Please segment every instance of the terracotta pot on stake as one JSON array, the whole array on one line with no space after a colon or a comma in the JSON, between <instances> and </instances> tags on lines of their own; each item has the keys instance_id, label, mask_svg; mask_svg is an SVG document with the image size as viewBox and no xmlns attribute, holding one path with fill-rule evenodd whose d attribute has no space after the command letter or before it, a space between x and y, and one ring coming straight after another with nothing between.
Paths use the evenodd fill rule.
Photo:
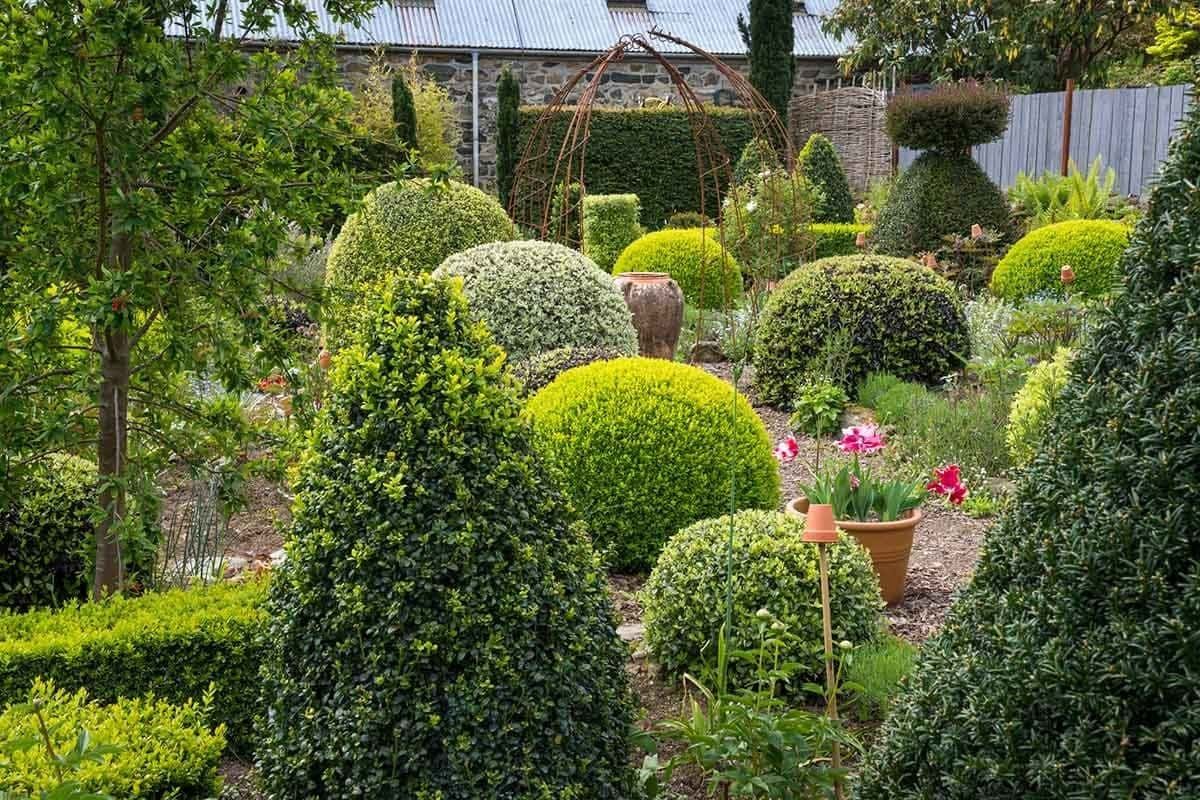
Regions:
<instances>
[{"instance_id":1,"label":"terracotta pot on stake","mask_svg":"<svg viewBox=\"0 0 1200 800\"><path fill-rule=\"evenodd\" d=\"M838 717L835 667L833 657L831 606L827 546L839 539L831 505L815 504L806 509L806 519L803 541L818 545L820 593L822 610L823 632L826 671L827 717L836 724ZM840 744L835 740L832 745L831 764L835 770L841 770ZM835 778L834 788L836 800L843 800L843 789L841 779Z\"/></svg>"},{"instance_id":2,"label":"terracotta pot on stake","mask_svg":"<svg viewBox=\"0 0 1200 800\"><path fill-rule=\"evenodd\" d=\"M639 354L646 357L673 360L683 322L684 297L680 287L667 273L629 272L617 276L614 281L632 314L634 326L638 333L639 343Z\"/></svg>"}]
</instances>

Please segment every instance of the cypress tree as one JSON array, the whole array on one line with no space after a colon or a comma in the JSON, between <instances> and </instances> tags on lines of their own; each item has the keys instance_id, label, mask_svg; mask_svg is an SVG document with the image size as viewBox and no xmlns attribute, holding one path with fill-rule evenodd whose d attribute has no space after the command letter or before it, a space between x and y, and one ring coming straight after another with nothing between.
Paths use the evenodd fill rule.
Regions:
<instances>
[{"instance_id":1,"label":"cypress tree","mask_svg":"<svg viewBox=\"0 0 1200 800\"><path fill-rule=\"evenodd\" d=\"M401 147L409 151L418 147L416 107L411 89L402 75L396 74L392 80L391 88L392 92L393 120L395 128L396 138Z\"/></svg>"},{"instance_id":2,"label":"cypress tree","mask_svg":"<svg viewBox=\"0 0 1200 800\"><path fill-rule=\"evenodd\" d=\"M784 127L788 125L788 109L792 93L794 68L793 51L794 45L793 0L749 0L749 22L739 13L737 24L749 52L750 68L750 81L777 112Z\"/></svg>"},{"instance_id":3,"label":"cypress tree","mask_svg":"<svg viewBox=\"0 0 1200 800\"><path fill-rule=\"evenodd\" d=\"M506 65L501 74L498 85L497 138L497 184L501 204L507 207L515 175L518 159L520 85L510 69Z\"/></svg>"},{"instance_id":4,"label":"cypress tree","mask_svg":"<svg viewBox=\"0 0 1200 800\"><path fill-rule=\"evenodd\" d=\"M1200 421L1200 191L1200 112L1197 107L1183 125L1123 261L1127 289L1102 314L1075 364L1033 462L1019 482L1014 506L989 536L973 581L957 601L942 632L928 644L862 775L859 797L865 800L1012 798L1060 799L1189 798L1200 796Z\"/></svg>"}]
</instances>

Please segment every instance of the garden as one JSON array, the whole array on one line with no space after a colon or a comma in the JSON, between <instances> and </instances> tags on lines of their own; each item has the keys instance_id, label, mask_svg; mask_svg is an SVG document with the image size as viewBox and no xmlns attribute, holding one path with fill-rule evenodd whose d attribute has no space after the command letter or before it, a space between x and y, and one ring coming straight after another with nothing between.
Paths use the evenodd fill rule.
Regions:
<instances>
[{"instance_id":1,"label":"garden","mask_svg":"<svg viewBox=\"0 0 1200 800\"><path fill-rule=\"evenodd\" d=\"M169 38L154 4L85 0L67 23L55 3L0 2L0 332L0 800L534 799L1196 797L1200 791L1200 110L1185 120L1148 198L1120 197L1102 161L995 186L968 153L1006 131L1010 96L994 84L960 80L894 96L886 112L888 136L922 155L895 177L853 190L836 147L819 132L793 146L767 98L747 88L738 107L691 109L522 106L514 74L501 77L496 190L470 185L452 160L461 135L449 95L415 65L373 63L358 94L346 91L310 10L263 3L261 26L279 9L303 35L296 47L248 53L190 2L173 9L198 31L187 43ZM581 119L591 126L584 170L530 155L564 153ZM355 20L371 3L341 0L328 11Z\"/></svg>"}]
</instances>

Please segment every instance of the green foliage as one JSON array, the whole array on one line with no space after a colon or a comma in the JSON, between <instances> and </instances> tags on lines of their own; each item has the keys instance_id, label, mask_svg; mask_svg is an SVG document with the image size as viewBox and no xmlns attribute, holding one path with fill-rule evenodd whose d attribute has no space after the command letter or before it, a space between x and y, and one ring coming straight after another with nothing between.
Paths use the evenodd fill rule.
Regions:
<instances>
[{"instance_id":1,"label":"green foliage","mask_svg":"<svg viewBox=\"0 0 1200 800\"><path fill-rule=\"evenodd\" d=\"M725 618L727 560L732 536L733 614L727 645L734 652L755 647L758 637L757 615L764 607L796 637L785 648L781 660L798 664L803 678L819 676L824 667L817 548L802 541L803 522L772 510L750 510L727 516L704 520L685 528L669 540L641 595L646 629L645 644L654 658L669 672L700 674L716 659L717 637ZM866 551L851 537L843 537L829 548L833 638L860 644L877 637L882 604L877 580ZM736 660L729 663L730 685L747 686L754 677L753 666ZM793 697L799 696L803 687L796 682L786 688Z\"/></svg>"},{"instance_id":2,"label":"green foliage","mask_svg":"<svg viewBox=\"0 0 1200 800\"><path fill-rule=\"evenodd\" d=\"M801 387L793 402L793 412L789 420L789 426L813 436L828 435L836 431L842 413L849 400L845 390L840 386L828 381L809 382Z\"/></svg>"},{"instance_id":3,"label":"green foliage","mask_svg":"<svg viewBox=\"0 0 1200 800\"><path fill-rule=\"evenodd\" d=\"M520 104L520 84L507 65L501 72L497 90L496 169L498 193L502 206L508 207L520 154L519 148L520 128L519 108Z\"/></svg>"},{"instance_id":4,"label":"green foliage","mask_svg":"<svg viewBox=\"0 0 1200 800\"><path fill-rule=\"evenodd\" d=\"M588 195L583 198L582 219L582 238L583 252L606 272L610 272L623 251L644 233L639 222L640 208L637 196L632 194L617 195Z\"/></svg>"},{"instance_id":5,"label":"green foliage","mask_svg":"<svg viewBox=\"0 0 1200 800\"><path fill-rule=\"evenodd\" d=\"M1039 294L1046 293L1061 295L1064 291L1060 276L1062 267L1071 266L1076 280L1066 291L1086 297L1098 297L1114 289L1120 280L1119 261L1129 241L1129 229L1119 222L1104 220L1073 220L1038 228L1018 241L998 264L992 276L991 289L994 294L1015 301Z\"/></svg>"},{"instance_id":6,"label":"green foliage","mask_svg":"<svg viewBox=\"0 0 1200 800\"><path fill-rule=\"evenodd\" d=\"M814 211L821 204L821 198L810 182L797 171L790 173L780 170L758 177L746 184L734 187L728 194L723 205L722 224L725 244L754 278L775 279L783 276L808 259L812 246L808 228Z\"/></svg>"},{"instance_id":7,"label":"green foliage","mask_svg":"<svg viewBox=\"0 0 1200 800\"><path fill-rule=\"evenodd\" d=\"M395 136L401 147L410 150L418 147L418 136L417 115L413 95L403 74L395 74L392 79L391 87L392 101L392 113Z\"/></svg>"},{"instance_id":8,"label":"green foliage","mask_svg":"<svg viewBox=\"0 0 1200 800\"><path fill-rule=\"evenodd\" d=\"M1180 129L1123 263L1126 288L1101 314L1095 334L1075 358L1067 386L1055 405L1050 424L1053 434L1017 483L1014 503L990 532L971 584L959 595L941 632L926 644L901 702L885 724L879 747L865 764L858 794L864 800L914 800L927 797L1184 798L1200 793L1200 761L1195 746L1200 714L1193 632L1200 627L1200 563L1196 558L1195 510L1200 504L1200 428L1186 422L1200 413L1200 330L1193 319L1200 300L1200 201L1194 179L1200 172L1200 109L1193 109Z\"/></svg>"},{"instance_id":9,"label":"green foliage","mask_svg":"<svg viewBox=\"0 0 1200 800\"><path fill-rule=\"evenodd\" d=\"M1073 352L1063 347L1051 360L1041 362L1030 371L1023 386L1013 397L1006 432L1006 440L1013 463L1022 466L1030 462L1041 444L1056 399L1066 385L1069 375L1070 362L1073 356Z\"/></svg>"},{"instance_id":10,"label":"green foliage","mask_svg":"<svg viewBox=\"0 0 1200 800\"><path fill-rule=\"evenodd\" d=\"M890 373L872 372L858 383L856 389L856 399L857 403L867 408L878 409L880 399L891 390L905 382Z\"/></svg>"},{"instance_id":11,"label":"green foliage","mask_svg":"<svg viewBox=\"0 0 1200 800\"><path fill-rule=\"evenodd\" d=\"M964 307L973 359L986 362L1002 359L1010 354L1014 344L1009 335L1010 326L1017 311L1014 305L989 293L983 293L976 298L967 302Z\"/></svg>"},{"instance_id":12,"label":"green foliage","mask_svg":"<svg viewBox=\"0 0 1200 800\"><path fill-rule=\"evenodd\" d=\"M653 108L592 108L587 149L586 181L588 194L637 194L641 203L641 223L650 230L658 228L669 215L676 211L698 211L714 219L718 213L720 198L706 190L706 208L701 207L700 179L696 161L696 151L689 113L679 105ZM727 107L705 107L706 113L726 153L732 161L754 135L754 126L747 110ZM546 147L553 153L559 152L574 108L565 108L555 114L547 131ZM545 109L541 107L523 107L520 112L521 148L525 146L535 126Z\"/></svg>"},{"instance_id":13,"label":"green foliage","mask_svg":"<svg viewBox=\"0 0 1200 800\"><path fill-rule=\"evenodd\" d=\"M679 284L687 303L709 309L725 308L733 305L742 294L742 275L739 263L721 244L715 232L710 229L670 229L644 235L624 250L613 267L613 275L619 275L628 272L666 272Z\"/></svg>"},{"instance_id":14,"label":"green foliage","mask_svg":"<svg viewBox=\"0 0 1200 800\"><path fill-rule=\"evenodd\" d=\"M829 336L847 330L851 339L843 387L850 388L870 372L887 371L905 379L934 383L958 367L970 353L962 308L953 286L930 270L905 260L871 255L828 258L805 265L788 276L770 296L761 317L755 343L756 388L762 401L775 404L789 402L798 392L809 358Z\"/></svg>"},{"instance_id":15,"label":"green foliage","mask_svg":"<svg viewBox=\"0 0 1200 800\"><path fill-rule=\"evenodd\" d=\"M855 458L852 462L843 463L839 468L828 464L817 473L811 483L800 483L802 495L812 504L824 504L832 506L835 519L842 520L892 522L908 516L910 511L920 506L926 497L925 480L916 481L900 478L879 478L876 473Z\"/></svg>"},{"instance_id":16,"label":"green foliage","mask_svg":"<svg viewBox=\"0 0 1200 800\"><path fill-rule=\"evenodd\" d=\"M595 347L566 347L545 352L513 364L513 373L524 385L526 392L533 394L550 383L562 373L579 366L583 366L598 361L620 358L629 354L613 348Z\"/></svg>"},{"instance_id":17,"label":"green foliage","mask_svg":"<svg viewBox=\"0 0 1200 800\"><path fill-rule=\"evenodd\" d=\"M978 235L962 236L954 233L943 237L943 245L935 253L935 270L956 285L965 297L974 298L984 293L996 266L1008 245L1001 236L992 231L984 229Z\"/></svg>"},{"instance_id":18,"label":"green foliage","mask_svg":"<svg viewBox=\"0 0 1200 800\"><path fill-rule=\"evenodd\" d=\"M783 169L777 152L770 142L760 137L755 137L746 143L735 165L733 173L733 186L741 186L761 177L766 173L773 172Z\"/></svg>"},{"instance_id":19,"label":"green foliage","mask_svg":"<svg viewBox=\"0 0 1200 800\"><path fill-rule=\"evenodd\" d=\"M812 253L811 260L818 260L835 256L848 256L858 254L861 250L857 245L857 238L860 233L870 236L872 229L870 225L853 223L814 223L809 228L809 235L812 241Z\"/></svg>"},{"instance_id":20,"label":"green foliage","mask_svg":"<svg viewBox=\"0 0 1200 800\"><path fill-rule=\"evenodd\" d=\"M67 769L77 792L64 797L86 798L99 794L127 800L204 800L218 795L222 786L217 769L225 745L224 726L209 729L209 707L190 699L176 706L150 696L144 699L119 699L106 706L90 701L86 690L71 692L55 686L54 682L37 679L27 688L28 704L11 705L0 713L0 754L12 743L18 746L0 772L0 796L26 796L59 797L51 792L63 786ZM36 746L20 747L21 741L36 742ZM91 744L92 739L104 743L98 747Z\"/></svg>"},{"instance_id":21,"label":"green foliage","mask_svg":"<svg viewBox=\"0 0 1200 800\"><path fill-rule=\"evenodd\" d=\"M855 208L855 224L875 226L880 210L885 206L899 175L882 178L877 178L871 181L862 200Z\"/></svg>"},{"instance_id":22,"label":"green foliage","mask_svg":"<svg viewBox=\"0 0 1200 800\"><path fill-rule=\"evenodd\" d=\"M897 93L889 102L886 113L886 131L895 144L919 150L959 154L973 146L984 144L1001 138L1009 123L1010 99L997 87L968 82L936 86L930 91Z\"/></svg>"},{"instance_id":23,"label":"green foliage","mask_svg":"<svg viewBox=\"0 0 1200 800\"><path fill-rule=\"evenodd\" d=\"M259 751L260 776L268 795L275 798L627 797L633 783L625 745L632 713L624 670L627 652L616 635L603 575L584 531L529 448L528 428L520 416L520 390L485 327L471 321L465 300L453 282L402 273L380 288L372 309L331 370L332 387L300 470L288 560L272 579L263 726Z\"/></svg>"},{"instance_id":24,"label":"green foliage","mask_svg":"<svg viewBox=\"0 0 1200 800\"><path fill-rule=\"evenodd\" d=\"M1009 240L1012 230L1008 205L1004 195L991 181L970 155L962 153L927 152L921 154L901 175L889 195L887 203L880 211L872 236L872 245L876 252L904 257L935 251L941 247L946 235L968 236L974 223L998 234L1001 240Z\"/></svg>"},{"instance_id":25,"label":"green foliage","mask_svg":"<svg viewBox=\"0 0 1200 800\"><path fill-rule=\"evenodd\" d=\"M586 522L598 549L610 553L614 569L642 571L650 569L667 539L684 526L729 508L731 479L736 485L735 501L740 508L773 508L779 501L779 479L766 430L748 402L741 395L734 400L732 386L698 368L654 359L627 358L590 364L564 373L530 400L526 410L533 423L534 444L540 456L555 467L572 502Z\"/></svg>"},{"instance_id":26,"label":"green foliage","mask_svg":"<svg viewBox=\"0 0 1200 800\"><path fill-rule=\"evenodd\" d=\"M813 133L798 156L798 169L814 187L819 197L819 201L813 215L814 221L820 223L852 223L854 219L854 202L847 178L836 150L830 140L820 133Z\"/></svg>"},{"instance_id":27,"label":"green foliage","mask_svg":"<svg viewBox=\"0 0 1200 800\"><path fill-rule=\"evenodd\" d=\"M713 222L703 215L698 212L686 211L672 213L667 219L664 227L670 229L684 229L691 228L712 227Z\"/></svg>"},{"instance_id":28,"label":"green foliage","mask_svg":"<svg viewBox=\"0 0 1200 800\"><path fill-rule=\"evenodd\" d=\"M795 45L794 35L793 0L750 0L748 22L740 13L737 20L739 31L749 52L750 66L750 82L774 109L783 127L788 127L790 99L792 95L794 67L793 49Z\"/></svg>"},{"instance_id":29,"label":"green foliage","mask_svg":"<svg viewBox=\"0 0 1200 800\"><path fill-rule=\"evenodd\" d=\"M901 684L912 671L919 651L915 646L895 636L887 635L874 642L855 649L846 668L846 679L851 695L850 707L861 720L881 720L887 717L900 691Z\"/></svg>"},{"instance_id":30,"label":"green foliage","mask_svg":"<svg viewBox=\"0 0 1200 800\"><path fill-rule=\"evenodd\" d=\"M188 590L174 590L133 599L113 597L103 603L67 607L59 610L0 616L0 703L20 702L34 677L46 677L65 689L87 688L89 695L101 703L152 693L167 701L180 704L203 695L210 685L214 686L211 721L227 725L231 745L237 748L248 746L257 704L262 649L258 637L266 616L259 607L266 587L259 581L237 584L220 584Z\"/></svg>"},{"instance_id":31,"label":"green foliage","mask_svg":"<svg viewBox=\"0 0 1200 800\"><path fill-rule=\"evenodd\" d=\"M1116 180L1116 171L1110 167L1101 177L1101 157L1097 156L1085 174L1080 171L1072 160L1069 164L1069 173L1066 177L1046 170L1036 181L1022 172L1018 173L1015 184L1009 191L1009 196L1018 213L1024 217L1030 230L1049 224L1073 219L1110 219L1120 215L1121 207L1112 190Z\"/></svg>"}]
</instances>

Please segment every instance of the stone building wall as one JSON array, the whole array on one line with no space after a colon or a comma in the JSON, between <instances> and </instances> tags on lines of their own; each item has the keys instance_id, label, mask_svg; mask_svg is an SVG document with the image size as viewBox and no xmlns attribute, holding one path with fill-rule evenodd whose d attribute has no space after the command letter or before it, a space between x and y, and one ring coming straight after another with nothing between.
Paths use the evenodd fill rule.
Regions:
<instances>
[{"instance_id":1,"label":"stone building wall","mask_svg":"<svg viewBox=\"0 0 1200 800\"><path fill-rule=\"evenodd\" d=\"M479 58L480 124L480 184L490 188L495 182L495 138L497 103L496 87L503 67L509 65L520 83L523 104L543 104L549 102L561 86L593 60L594 56L497 55L481 51ZM417 52L417 59L425 71L446 87L458 110L459 126L462 137L456 152L466 180L473 181L472 94L472 58L470 53ZM661 65L648 59L627 58L605 70L597 101L604 105L630 107L639 106L646 97L667 97L673 94L672 82ZM703 102L714 102L717 91L730 89L727 80L708 64L694 58L680 57L673 62L687 78L691 88ZM837 66L832 60L802 60L797 62L794 95L800 97L810 94L813 86L837 77ZM374 56L372 52L346 49L338 53L348 86L352 88L365 77ZM396 49L387 52L386 57L395 64L408 62L413 51ZM745 74L749 71L745 59L727 61Z\"/></svg>"}]
</instances>

